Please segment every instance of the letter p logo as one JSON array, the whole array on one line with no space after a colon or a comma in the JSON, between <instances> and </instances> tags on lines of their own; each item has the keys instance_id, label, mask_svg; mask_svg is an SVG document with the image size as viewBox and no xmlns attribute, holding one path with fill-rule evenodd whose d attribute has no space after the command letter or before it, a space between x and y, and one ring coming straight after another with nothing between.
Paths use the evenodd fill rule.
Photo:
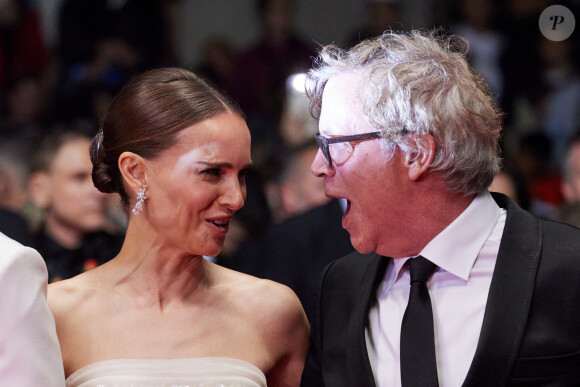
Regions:
<instances>
[{"instance_id":1,"label":"letter p logo","mask_svg":"<svg viewBox=\"0 0 580 387\"><path fill-rule=\"evenodd\" d=\"M539 20L539 27L543 35L548 39L554 41L562 41L568 38L573 33L575 26L575 19L573 13L567 7L559 5L553 5L546 8L541 14Z\"/></svg>"},{"instance_id":2,"label":"letter p logo","mask_svg":"<svg viewBox=\"0 0 580 387\"><path fill-rule=\"evenodd\" d=\"M550 18L549 19L553 21L552 30L556 30L557 25L562 24L564 21L564 16L550 16Z\"/></svg>"}]
</instances>

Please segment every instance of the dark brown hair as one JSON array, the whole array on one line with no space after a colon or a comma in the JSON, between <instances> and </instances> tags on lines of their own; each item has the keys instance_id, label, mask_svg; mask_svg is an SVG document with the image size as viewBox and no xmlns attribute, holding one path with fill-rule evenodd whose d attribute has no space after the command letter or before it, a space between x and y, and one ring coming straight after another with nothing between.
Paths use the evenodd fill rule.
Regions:
<instances>
[{"instance_id":1,"label":"dark brown hair","mask_svg":"<svg viewBox=\"0 0 580 387\"><path fill-rule=\"evenodd\" d=\"M126 151L135 153L146 159L152 159L176 143L177 136L180 131L223 112L231 111L243 117L242 113L237 105L190 71L177 68L162 68L148 71L137 77L123 87L113 101L103 119L99 133L93 138L90 149L93 166L92 177L94 184L101 192L110 193L116 192L120 194L124 206L128 208L128 198L118 165L119 156Z\"/></svg>"},{"instance_id":2,"label":"dark brown hair","mask_svg":"<svg viewBox=\"0 0 580 387\"><path fill-rule=\"evenodd\" d=\"M61 148L71 142L83 139L91 140L91 136L73 128L55 127L44 133L35 141L30 146L28 167L30 173L43 172L49 172L52 166L54 160Z\"/></svg>"}]
</instances>

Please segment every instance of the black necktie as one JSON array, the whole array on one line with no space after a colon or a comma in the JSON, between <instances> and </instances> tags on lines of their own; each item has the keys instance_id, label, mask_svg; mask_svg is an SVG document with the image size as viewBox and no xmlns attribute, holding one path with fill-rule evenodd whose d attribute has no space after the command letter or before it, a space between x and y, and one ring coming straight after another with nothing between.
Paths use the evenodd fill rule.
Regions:
<instances>
[{"instance_id":1,"label":"black necktie","mask_svg":"<svg viewBox=\"0 0 580 387\"><path fill-rule=\"evenodd\" d=\"M434 271L437 266L423 257L419 256L406 261L410 269L411 286L408 304L403 317L401 332L400 354L401 358L401 379L403 387L434 387L438 386L434 337L433 316L431 302L426 282Z\"/></svg>"}]
</instances>

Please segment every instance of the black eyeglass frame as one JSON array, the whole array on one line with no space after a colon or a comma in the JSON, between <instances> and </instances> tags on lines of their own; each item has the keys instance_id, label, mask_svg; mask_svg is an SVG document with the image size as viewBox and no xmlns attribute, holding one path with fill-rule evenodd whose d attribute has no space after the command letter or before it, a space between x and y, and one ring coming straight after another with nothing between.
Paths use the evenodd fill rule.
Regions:
<instances>
[{"instance_id":1,"label":"black eyeglass frame","mask_svg":"<svg viewBox=\"0 0 580 387\"><path fill-rule=\"evenodd\" d=\"M377 132L372 132L353 135L342 136L332 137L326 137L318 133L315 135L316 141L318 146L325 158L327 162L328 166L332 166L332 159L330 154L329 145L338 143L359 141L366 140L381 138L382 136L380 131L375 131Z\"/></svg>"}]
</instances>

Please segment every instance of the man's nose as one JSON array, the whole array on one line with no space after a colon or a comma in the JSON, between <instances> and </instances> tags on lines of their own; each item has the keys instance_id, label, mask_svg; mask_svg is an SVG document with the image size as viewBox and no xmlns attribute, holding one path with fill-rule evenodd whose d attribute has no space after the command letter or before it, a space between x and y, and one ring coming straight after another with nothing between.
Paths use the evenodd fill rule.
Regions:
<instances>
[{"instance_id":1,"label":"man's nose","mask_svg":"<svg viewBox=\"0 0 580 387\"><path fill-rule=\"evenodd\" d=\"M313 174L317 177L323 177L326 175L334 175L334 168L331 166L329 166L321 150L319 149L311 165L311 170Z\"/></svg>"}]
</instances>

